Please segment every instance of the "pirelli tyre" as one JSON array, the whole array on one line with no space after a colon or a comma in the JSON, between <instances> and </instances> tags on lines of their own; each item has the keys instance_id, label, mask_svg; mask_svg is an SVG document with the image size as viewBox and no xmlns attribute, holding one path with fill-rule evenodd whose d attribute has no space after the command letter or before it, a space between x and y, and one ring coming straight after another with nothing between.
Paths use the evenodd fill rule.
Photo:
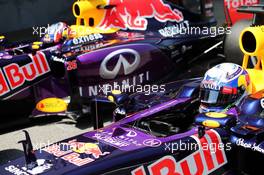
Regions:
<instances>
[{"instance_id":1,"label":"pirelli tyre","mask_svg":"<svg viewBox=\"0 0 264 175\"><path fill-rule=\"evenodd\" d=\"M227 33L224 42L224 53L226 57L226 61L228 62L235 63L241 65L243 60L243 54L239 46L239 40L240 34L244 28L248 27L253 23L249 20L240 20L233 25L230 32Z\"/></svg>"}]
</instances>

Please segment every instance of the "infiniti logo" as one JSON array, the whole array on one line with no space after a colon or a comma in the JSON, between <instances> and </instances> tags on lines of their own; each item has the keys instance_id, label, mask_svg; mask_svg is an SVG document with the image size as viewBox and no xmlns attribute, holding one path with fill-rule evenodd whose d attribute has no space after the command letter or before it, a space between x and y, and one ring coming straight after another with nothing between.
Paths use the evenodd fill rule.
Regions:
<instances>
[{"instance_id":1,"label":"infiniti logo","mask_svg":"<svg viewBox=\"0 0 264 175\"><path fill-rule=\"evenodd\" d=\"M261 104L261 106L264 110L264 98L260 100Z\"/></svg>"},{"instance_id":2,"label":"infiniti logo","mask_svg":"<svg viewBox=\"0 0 264 175\"><path fill-rule=\"evenodd\" d=\"M138 52L132 49L122 49L113 52L106 56L106 57L103 61L100 67L100 76L105 79L112 79L116 78L122 67L123 66L125 76L126 75L128 75L135 71L139 65L141 60L140 56ZM114 70L109 70L107 67L107 63L114 58L118 56L118 60L116 64L113 69ZM124 55L128 55L128 54L133 56L134 61L132 62L134 63L129 63L127 59Z\"/></svg>"}]
</instances>

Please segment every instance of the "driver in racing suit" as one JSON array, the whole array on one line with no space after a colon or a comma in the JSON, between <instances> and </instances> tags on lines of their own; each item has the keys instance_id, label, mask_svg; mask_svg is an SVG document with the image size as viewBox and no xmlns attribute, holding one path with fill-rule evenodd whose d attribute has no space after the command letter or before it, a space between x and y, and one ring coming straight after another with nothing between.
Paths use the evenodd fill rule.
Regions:
<instances>
[{"instance_id":1,"label":"driver in racing suit","mask_svg":"<svg viewBox=\"0 0 264 175\"><path fill-rule=\"evenodd\" d=\"M243 68L237 64L229 63L222 63L208 70L205 75L200 85L200 92L199 96L200 100L199 114L195 117L195 123L198 127L198 135L200 138L204 136L205 132L205 128L216 128L222 126L227 127L235 122L235 117L233 116L238 116L240 110L238 108L239 104L244 97L250 94L252 86L248 72ZM225 119L226 120L220 120Z\"/></svg>"},{"instance_id":2,"label":"driver in racing suit","mask_svg":"<svg viewBox=\"0 0 264 175\"><path fill-rule=\"evenodd\" d=\"M232 107L236 106L242 99L244 97L249 94L251 86L250 85L250 80L249 75L245 69L240 66L236 64L230 63L223 63L218 65L217 65L207 71L201 83L200 88L200 98L201 104L199 108L199 113L212 112L228 112L232 110Z\"/></svg>"}]
</instances>

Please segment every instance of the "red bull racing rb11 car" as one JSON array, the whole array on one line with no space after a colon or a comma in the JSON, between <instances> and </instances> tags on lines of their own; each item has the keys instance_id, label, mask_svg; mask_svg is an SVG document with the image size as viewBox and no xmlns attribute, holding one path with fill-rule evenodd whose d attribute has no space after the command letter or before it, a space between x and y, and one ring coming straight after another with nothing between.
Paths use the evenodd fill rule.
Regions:
<instances>
[{"instance_id":1,"label":"red bull racing rb11 car","mask_svg":"<svg viewBox=\"0 0 264 175\"><path fill-rule=\"evenodd\" d=\"M261 81L264 77L262 51L263 42L261 38L263 32L259 26L252 26L243 31L240 38L240 44L244 57L242 66L231 63L222 63L208 70L203 78L190 79L172 82L164 86L164 91L147 94L143 93L125 94L115 90L108 94L108 100L115 105L113 116L115 123L53 144L34 151L29 134L25 130L26 139L19 142L23 145L25 156L7 163L0 167L0 173L4 175L13 174L48 174L72 174L76 175L83 174L103 174L107 175L116 174L127 174L138 175L151 174L155 175L166 174L182 174L186 175L197 174L259 174L261 169L255 161L262 162L264 157L263 126L264 97L263 93L264 85ZM249 66L249 57L256 57L257 63L253 68ZM259 6L245 9L250 11L263 8ZM36 59L42 60L39 54Z\"/></svg>"},{"instance_id":2,"label":"red bull racing rb11 car","mask_svg":"<svg viewBox=\"0 0 264 175\"><path fill-rule=\"evenodd\" d=\"M201 79L194 79L192 80L175 82L167 85L165 93L147 95L141 94L137 94L127 97L125 95L114 93L110 95L118 106L114 116L116 122L106 127L77 136L46 147L37 151L33 152L33 147L29 135L25 130L26 139L22 141L26 157L22 157L5 165L0 168L0 173L4 175L9 174L85 174L130 174L134 175L149 174L206 174L220 172L224 171L227 165L227 156L224 150L216 149L214 153L211 149L203 150L199 149L205 144L223 144L223 139L217 131L213 130L208 130L202 139L197 133L198 128L193 125L194 117L197 113L197 109L199 105L198 95ZM190 150L183 148L182 152L174 146L182 144L190 145ZM128 105L121 104L121 101L129 101Z\"/></svg>"},{"instance_id":3,"label":"red bull racing rb11 car","mask_svg":"<svg viewBox=\"0 0 264 175\"><path fill-rule=\"evenodd\" d=\"M192 61L210 53L221 44L221 34L215 30L216 21L214 17L212 1L164 1L160 0L138 1L127 0L123 1L115 0L106 1L102 0L88 1L76 1L73 5L73 13L76 18L76 24L70 26L61 22L50 26L40 41L11 43L3 36L0 39L1 44L0 59L0 107L1 115L16 116L26 116L37 117L51 115L63 115L76 119L91 110L91 98L98 95L105 95L114 88L126 85L149 84L166 80L171 75L180 74L183 67L192 65ZM197 27L201 33L191 32L186 29L192 26Z\"/></svg>"},{"instance_id":4,"label":"red bull racing rb11 car","mask_svg":"<svg viewBox=\"0 0 264 175\"><path fill-rule=\"evenodd\" d=\"M187 53L191 51L199 56L201 51L197 49L201 41L217 46L217 39L203 35L182 38L177 35L169 36L167 28L175 22L180 23L179 17L184 17L184 10L179 7L171 13L171 17L179 16L176 21L162 21L160 16L152 16L152 21L136 18L139 22L133 27L142 27L145 34L141 33L139 29L130 28L133 20L128 17L112 22L110 29L103 32L98 28L90 29L94 31L87 35L70 38L70 32L85 27L85 23L98 25L96 18L83 18L87 9L93 9L87 1L77 1L73 7L75 15L80 17L76 26L68 27L62 23L54 25L56 33L46 34L41 42L14 45L5 43L1 56L0 85L2 104L19 100L32 99L36 108L32 115L38 116L43 115L66 114L78 110L84 112L86 101L93 101L96 105L104 100L115 107L113 114L114 123L104 127L96 126L96 130L84 133L41 148L35 151L28 132L24 130L26 139L19 142L23 147L25 156L8 162L0 167L0 175L32 175L39 174L56 175L60 174L77 175L96 175L100 174L109 175L119 174L142 175L150 174L157 175L166 174L170 175L215 174L258 174L262 170L254 161L262 162L264 157L263 119L264 103L263 93L264 85L261 81L264 77L262 51L262 28L256 25L244 30L240 38L240 44L244 57L242 66L231 63L222 63L208 70L203 78L187 79L166 84L159 92L127 94L116 90L107 92L107 99L98 97L88 100L89 96L98 96L95 86L102 84L118 85L131 82L135 83L154 82L165 75L167 70L171 70L193 58ZM97 4L95 10L111 10L118 8L118 4ZM261 6L256 6L252 8L244 8L244 11L256 12L256 19L262 15ZM252 56L258 61L252 69L249 65L249 60ZM128 19L128 24L116 29L120 21ZM147 21L148 26L154 23L153 28L143 28ZM102 46L94 48L90 46L102 42ZM164 11L173 8L166 5L164 0ZM164 30L155 30L166 23ZM129 11L122 11L124 7L120 8L121 16ZM160 74L156 69L162 69L164 74ZM179 53L171 52L179 47ZM108 21L103 21L103 25L109 25ZM192 47L188 49L186 43L190 43ZM99 108L96 114L102 109L103 104ZM100 116L96 115L96 119L100 121ZM255 20L255 25L261 21ZM97 34L94 30L100 30Z\"/></svg>"}]
</instances>

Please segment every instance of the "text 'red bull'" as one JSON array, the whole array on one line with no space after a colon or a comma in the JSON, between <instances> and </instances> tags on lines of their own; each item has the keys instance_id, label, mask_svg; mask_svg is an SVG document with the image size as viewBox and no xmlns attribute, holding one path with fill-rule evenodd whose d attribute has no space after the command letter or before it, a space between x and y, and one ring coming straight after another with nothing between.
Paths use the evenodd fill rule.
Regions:
<instances>
[{"instance_id":1,"label":"text 'red bull'","mask_svg":"<svg viewBox=\"0 0 264 175\"><path fill-rule=\"evenodd\" d=\"M123 29L140 30L146 30L148 23L147 18L153 18L153 17L157 20L161 22L174 21L178 22L183 21L183 16L181 12L177 9L173 9L167 4L166 4L161 0L109 0L109 5L115 6L111 9L107 10L106 16L101 25L101 26L106 28L111 27Z\"/></svg>"},{"instance_id":2,"label":"text 'red bull'","mask_svg":"<svg viewBox=\"0 0 264 175\"><path fill-rule=\"evenodd\" d=\"M50 68L46 59L45 53L39 52L34 56L29 55L32 61L29 63L23 66L19 66L18 64L14 63L8 65L2 68L2 71L0 68L0 96L2 96L6 94L12 90L15 90L20 87L24 85L25 82L29 82L34 80L40 76L45 74L48 72L50 72Z\"/></svg>"},{"instance_id":3,"label":"text 'red bull'","mask_svg":"<svg viewBox=\"0 0 264 175\"><path fill-rule=\"evenodd\" d=\"M204 137L200 139L196 136L192 136L197 142L200 146L200 149L182 160L177 162L174 157L169 155L162 158L147 167L148 171L150 175L161 175L164 170L167 170L167 175L196 175L209 174L220 168L222 166L226 164L227 162L226 156L224 150L217 149L213 151L209 149L201 149L202 145L207 144L214 144L218 145L222 142L220 137L218 133L210 129ZM142 166L132 171L132 175L144 175L146 174L144 166Z\"/></svg>"}]
</instances>

